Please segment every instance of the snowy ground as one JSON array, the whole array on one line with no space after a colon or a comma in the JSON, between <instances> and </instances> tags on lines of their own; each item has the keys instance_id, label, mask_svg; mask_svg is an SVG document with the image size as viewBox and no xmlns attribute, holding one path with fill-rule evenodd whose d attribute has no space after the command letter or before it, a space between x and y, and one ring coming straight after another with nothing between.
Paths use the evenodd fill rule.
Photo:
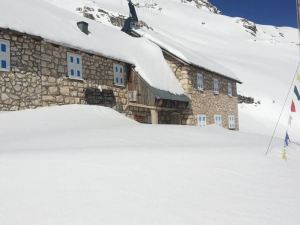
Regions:
<instances>
[{"instance_id":1,"label":"snowy ground","mask_svg":"<svg viewBox=\"0 0 300 225\"><path fill-rule=\"evenodd\" d=\"M299 192L300 182L300 147L293 145L288 149L288 161L283 161L280 157L282 140L275 139L271 153L267 158L265 154L268 137L228 131L212 126L204 128L181 126L168 126L142 125L128 119L108 108L88 106L64 106L18 112L0 113L0 224L7 225L97 225L101 224L112 225L120 224L137 225L194 224L217 225L298 225L300 220L300 196Z\"/></svg>"}]
</instances>

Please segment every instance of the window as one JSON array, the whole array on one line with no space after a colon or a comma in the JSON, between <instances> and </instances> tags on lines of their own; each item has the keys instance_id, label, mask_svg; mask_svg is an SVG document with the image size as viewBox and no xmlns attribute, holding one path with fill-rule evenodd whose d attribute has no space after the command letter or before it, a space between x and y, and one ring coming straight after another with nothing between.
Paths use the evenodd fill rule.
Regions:
<instances>
[{"instance_id":1,"label":"window","mask_svg":"<svg viewBox=\"0 0 300 225\"><path fill-rule=\"evenodd\" d=\"M123 74L124 69L122 65L118 64L114 64L114 70L113 68L114 74L114 84L118 86L125 86L124 73Z\"/></svg>"},{"instance_id":2,"label":"window","mask_svg":"<svg viewBox=\"0 0 300 225\"><path fill-rule=\"evenodd\" d=\"M204 78L202 74L198 73L197 76L197 89L201 91L205 90L204 89Z\"/></svg>"},{"instance_id":3,"label":"window","mask_svg":"<svg viewBox=\"0 0 300 225\"><path fill-rule=\"evenodd\" d=\"M207 125L206 119L206 115L198 115L197 118L198 126L203 127Z\"/></svg>"},{"instance_id":4,"label":"window","mask_svg":"<svg viewBox=\"0 0 300 225\"><path fill-rule=\"evenodd\" d=\"M229 115L228 118L228 128L231 129L235 129L235 119L234 115Z\"/></svg>"},{"instance_id":5,"label":"window","mask_svg":"<svg viewBox=\"0 0 300 225\"><path fill-rule=\"evenodd\" d=\"M67 53L68 63L68 77L72 79L83 79L82 74L82 62L81 57L82 56L71 53Z\"/></svg>"},{"instance_id":6,"label":"window","mask_svg":"<svg viewBox=\"0 0 300 225\"><path fill-rule=\"evenodd\" d=\"M5 40L0 39L0 71L9 71L10 69L10 42Z\"/></svg>"},{"instance_id":7,"label":"window","mask_svg":"<svg viewBox=\"0 0 300 225\"><path fill-rule=\"evenodd\" d=\"M7 67L7 62L5 60L1 60L1 68L6 69Z\"/></svg>"},{"instance_id":8,"label":"window","mask_svg":"<svg viewBox=\"0 0 300 225\"><path fill-rule=\"evenodd\" d=\"M232 88L232 83L230 82L228 82L228 96L231 96L231 98L233 93Z\"/></svg>"},{"instance_id":9,"label":"window","mask_svg":"<svg viewBox=\"0 0 300 225\"><path fill-rule=\"evenodd\" d=\"M214 115L214 123L217 125L222 127L222 116L220 115Z\"/></svg>"},{"instance_id":10,"label":"window","mask_svg":"<svg viewBox=\"0 0 300 225\"><path fill-rule=\"evenodd\" d=\"M6 52L7 50L6 49L6 45L2 43L1 44L1 52Z\"/></svg>"},{"instance_id":11,"label":"window","mask_svg":"<svg viewBox=\"0 0 300 225\"><path fill-rule=\"evenodd\" d=\"M214 94L219 94L219 80L217 79L213 79L213 90Z\"/></svg>"}]
</instances>

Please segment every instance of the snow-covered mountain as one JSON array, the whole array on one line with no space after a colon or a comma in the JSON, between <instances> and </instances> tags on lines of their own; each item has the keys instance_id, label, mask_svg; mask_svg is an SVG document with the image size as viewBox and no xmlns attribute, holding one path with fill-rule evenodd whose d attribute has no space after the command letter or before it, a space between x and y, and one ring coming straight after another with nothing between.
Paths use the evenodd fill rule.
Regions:
<instances>
[{"instance_id":1,"label":"snow-covered mountain","mask_svg":"<svg viewBox=\"0 0 300 225\"><path fill-rule=\"evenodd\" d=\"M189 61L205 64L208 60L214 62L234 72L243 83L238 87L240 95L253 98L256 104L240 104L240 120L241 130L270 134L279 115L284 99L298 63L297 30L293 28L268 26L256 24L243 18L234 18L219 14L221 12L207 0L134 0L138 15L143 25L139 30L140 34L178 54ZM110 26L120 29L122 20L128 16L129 12L126 0L45 0L63 8ZM283 115L281 131L283 131L287 122L287 116ZM300 118L293 118L294 127L300 127Z\"/></svg>"}]
</instances>

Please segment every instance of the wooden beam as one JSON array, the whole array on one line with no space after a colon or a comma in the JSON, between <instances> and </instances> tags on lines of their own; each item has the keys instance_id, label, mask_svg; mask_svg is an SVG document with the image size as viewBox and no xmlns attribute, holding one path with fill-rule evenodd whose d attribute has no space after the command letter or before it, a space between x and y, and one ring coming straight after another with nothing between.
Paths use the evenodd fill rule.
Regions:
<instances>
[{"instance_id":1,"label":"wooden beam","mask_svg":"<svg viewBox=\"0 0 300 225\"><path fill-rule=\"evenodd\" d=\"M136 103L130 103L126 106L128 107L130 106L135 107L148 109L152 110L165 111L178 111L178 110L182 111L184 109L173 108L175 109L171 108L159 107L154 106L150 106Z\"/></svg>"}]
</instances>

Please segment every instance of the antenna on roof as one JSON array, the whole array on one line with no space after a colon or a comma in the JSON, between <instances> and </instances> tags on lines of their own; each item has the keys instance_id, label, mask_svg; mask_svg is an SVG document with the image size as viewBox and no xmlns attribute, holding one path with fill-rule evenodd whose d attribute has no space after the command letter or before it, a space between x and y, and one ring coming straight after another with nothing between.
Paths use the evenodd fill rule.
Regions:
<instances>
[{"instance_id":1,"label":"antenna on roof","mask_svg":"<svg viewBox=\"0 0 300 225\"><path fill-rule=\"evenodd\" d=\"M122 29L122 31L128 34L130 34L132 30L132 29L138 22L139 21L137 15L135 7L131 0L128 0L128 4L130 12L130 16L125 20L124 25Z\"/></svg>"}]
</instances>

